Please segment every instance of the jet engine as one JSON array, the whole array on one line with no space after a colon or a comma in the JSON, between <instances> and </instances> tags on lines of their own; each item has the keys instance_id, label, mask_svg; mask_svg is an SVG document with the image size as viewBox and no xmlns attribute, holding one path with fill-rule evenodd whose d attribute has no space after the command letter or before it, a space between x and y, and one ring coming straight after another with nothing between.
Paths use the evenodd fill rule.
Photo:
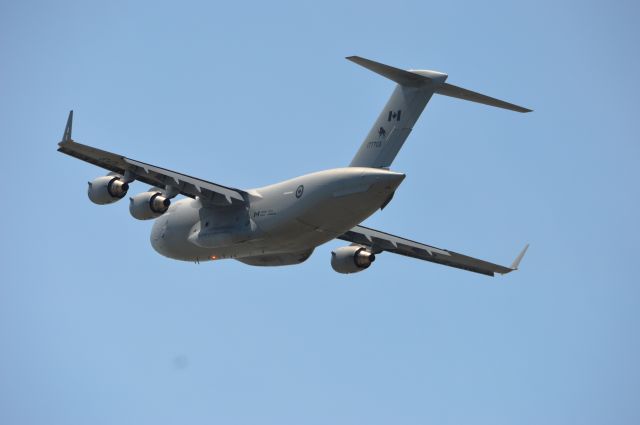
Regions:
<instances>
[{"instance_id":1,"label":"jet engine","mask_svg":"<svg viewBox=\"0 0 640 425\"><path fill-rule=\"evenodd\" d=\"M160 192L154 192L151 191L138 194L130 198L129 210L131 215L138 220L146 220L159 217L167 211L171 203L170 199L164 196L164 194Z\"/></svg>"},{"instance_id":2,"label":"jet engine","mask_svg":"<svg viewBox=\"0 0 640 425\"><path fill-rule=\"evenodd\" d=\"M116 175L109 175L96 178L88 183L88 196L91 201L96 204L103 205L113 203L123 198L126 194L129 188L128 183L122 179L122 176Z\"/></svg>"},{"instance_id":3,"label":"jet engine","mask_svg":"<svg viewBox=\"0 0 640 425\"><path fill-rule=\"evenodd\" d=\"M338 248L332 251L331 266L337 272L345 274L360 272L368 268L375 259L375 255L362 246L349 246Z\"/></svg>"}]
</instances>

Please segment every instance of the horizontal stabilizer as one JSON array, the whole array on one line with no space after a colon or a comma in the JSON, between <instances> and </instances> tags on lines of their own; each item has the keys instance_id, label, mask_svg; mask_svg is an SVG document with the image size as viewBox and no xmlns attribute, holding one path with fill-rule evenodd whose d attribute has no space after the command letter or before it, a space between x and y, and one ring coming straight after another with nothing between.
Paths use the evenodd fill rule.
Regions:
<instances>
[{"instance_id":1,"label":"horizontal stabilizer","mask_svg":"<svg viewBox=\"0 0 640 425\"><path fill-rule=\"evenodd\" d=\"M494 98L469 90L453 85L446 83L436 89L436 93L447 96L470 101L487 105L501 108L523 113L532 112L532 110Z\"/></svg>"},{"instance_id":2,"label":"horizontal stabilizer","mask_svg":"<svg viewBox=\"0 0 640 425\"><path fill-rule=\"evenodd\" d=\"M407 71L367 59L357 56L352 56L345 58L351 61L391 80L403 86L416 87L420 87L434 83L439 84L446 80L447 74L435 71L419 70L421 71Z\"/></svg>"}]
</instances>

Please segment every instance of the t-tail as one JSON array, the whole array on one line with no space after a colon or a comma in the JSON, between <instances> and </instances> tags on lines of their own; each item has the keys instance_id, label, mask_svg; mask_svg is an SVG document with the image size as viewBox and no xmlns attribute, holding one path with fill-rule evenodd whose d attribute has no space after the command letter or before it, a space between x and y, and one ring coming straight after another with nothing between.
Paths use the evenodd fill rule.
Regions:
<instances>
[{"instance_id":1,"label":"t-tail","mask_svg":"<svg viewBox=\"0 0 640 425\"><path fill-rule=\"evenodd\" d=\"M388 168L395 158L422 112L434 93L471 101L523 113L532 111L529 109L446 83L448 75L441 72L425 70L403 70L356 56L347 57L347 59L397 83L396 88L353 159L350 166L357 167Z\"/></svg>"}]
</instances>

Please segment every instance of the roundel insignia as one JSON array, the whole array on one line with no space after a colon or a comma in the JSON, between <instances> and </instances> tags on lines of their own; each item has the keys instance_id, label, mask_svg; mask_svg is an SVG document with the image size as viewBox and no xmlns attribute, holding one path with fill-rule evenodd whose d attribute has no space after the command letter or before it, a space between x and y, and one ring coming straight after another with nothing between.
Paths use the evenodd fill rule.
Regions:
<instances>
[{"instance_id":1,"label":"roundel insignia","mask_svg":"<svg viewBox=\"0 0 640 425\"><path fill-rule=\"evenodd\" d=\"M305 186L301 185L297 187L295 194L296 198L300 198L302 195L304 191L304 187Z\"/></svg>"}]
</instances>

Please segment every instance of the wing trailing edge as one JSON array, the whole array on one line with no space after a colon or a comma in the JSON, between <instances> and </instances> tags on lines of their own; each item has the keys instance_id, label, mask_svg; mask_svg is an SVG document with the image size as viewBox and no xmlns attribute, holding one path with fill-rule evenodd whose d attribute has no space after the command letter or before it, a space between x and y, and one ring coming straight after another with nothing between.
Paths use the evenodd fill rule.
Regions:
<instances>
[{"instance_id":1,"label":"wing trailing edge","mask_svg":"<svg viewBox=\"0 0 640 425\"><path fill-rule=\"evenodd\" d=\"M336 238L369 248L374 253L379 253L384 251L460 269L490 276L497 274L504 275L517 269L529 245L527 244L517 257L510 267L503 266L447 250L424 244L373 229L362 226L357 226Z\"/></svg>"},{"instance_id":2,"label":"wing trailing edge","mask_svg":"<svg viewBox=\"0 0 640 425\"><path fill-rule=\"evenodd\" d=\"M225 186L129 158L90 146L74 142L71 137L73 116L73 111L70 111L62 140L58 143L58 151L110 171L127 177L131 180L139 181L193 198L197 198L206 203L223 206L232 205L240 206L245 205L249 198L249 194L239 189Z\"/></svg>"}]
</instances>

